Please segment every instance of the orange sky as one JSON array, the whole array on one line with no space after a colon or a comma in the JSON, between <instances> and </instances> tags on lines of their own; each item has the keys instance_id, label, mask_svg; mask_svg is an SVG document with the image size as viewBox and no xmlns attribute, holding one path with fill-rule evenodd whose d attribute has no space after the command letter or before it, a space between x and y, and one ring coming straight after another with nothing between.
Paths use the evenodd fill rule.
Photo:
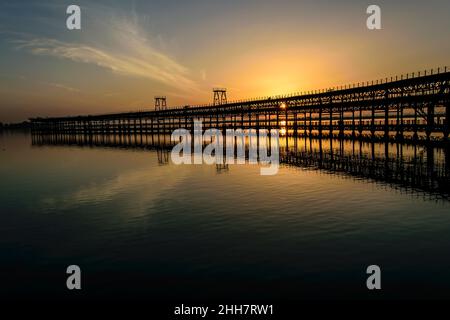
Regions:
<instances>
[{"instance_id":1,"label":"orange sky","mask_svg":"<svg viewBox=\"0 0 450 320\"><path fill-rule=\"evenodd\" d=\"M0 48L2 55L0 62L0 122L20 121L35 116L47 116L111 112L152 109L154 95L167 95L169 106L212 102L211 87L227 87L229 100L296 92L379 79L397 74L449 65L450 46L448 41L450 30L450 5L448 1L433 0L421 5L418 1L381 2L383 30L371 31L366 28L366 4L349 0L331 4L327 1L232 1L226 2L197 0L182 4L176 1L158 2L135 1L132 5L113 1L82 1L82 31L68 31L65 26L65 5L55 1L44 1L38 4L31 1L2 3L0 9Z\"/></svg>"}]
</instances>

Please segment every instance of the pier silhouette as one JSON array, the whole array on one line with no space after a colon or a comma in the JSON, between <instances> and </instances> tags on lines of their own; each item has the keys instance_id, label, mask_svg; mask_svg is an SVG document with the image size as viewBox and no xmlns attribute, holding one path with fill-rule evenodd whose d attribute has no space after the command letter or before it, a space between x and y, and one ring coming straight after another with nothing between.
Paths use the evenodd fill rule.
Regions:
<instances>
[{"instance_id":1,"label":"pier silhouette","mask_svg":"<svg viewBox=\"0 0 450 320\"><path fill-rule=\"evenodd\" d=\"M226 89L215 89L214 104L198 106L167 107L165 96L157 97L156 110L110 114L73 116L49 118L31 118L32 132L40 134L114 134L126 135L135 134L170 134L174 129L183 128L193 131L193 122L197 119L203 122L204 129L213 128L224 130L228 128L280 129L286 136L307 136L353 138L357 137L401 141L408 140L447 141L450 131L450 72L446 68L409 74L368 82L291 95L260 98L229 102L226 97Z\"/></svg>"}]
</instances>

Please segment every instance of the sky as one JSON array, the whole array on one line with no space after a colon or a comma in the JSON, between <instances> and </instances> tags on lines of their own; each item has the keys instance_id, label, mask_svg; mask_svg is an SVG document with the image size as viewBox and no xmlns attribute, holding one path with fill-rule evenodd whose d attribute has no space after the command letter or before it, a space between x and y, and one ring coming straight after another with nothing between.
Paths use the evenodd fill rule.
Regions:
<instances>
[{"instance_id":1,"label":"sky","mask_svg":"<svg viewBox=\"0 0 450 320\"><path fill-rule=\"evenodd\" d=\"M319 89L377 79L450 65L450 0L392 0L388 1L326 0L204 0L90 1L84 0L58 1L0 0L0 122L18 122L37 116L56 116L107 113L153 109L155 95L166 95L169 107L208 103L212 102L212 87L227 87L228 100L274 95ZM367 7L373 3L381 7L382 30L370 30L366 27ZM81 30L68 30L66 26L66 8L73 3L81 7Z\"/></svg>"}]
</instances>

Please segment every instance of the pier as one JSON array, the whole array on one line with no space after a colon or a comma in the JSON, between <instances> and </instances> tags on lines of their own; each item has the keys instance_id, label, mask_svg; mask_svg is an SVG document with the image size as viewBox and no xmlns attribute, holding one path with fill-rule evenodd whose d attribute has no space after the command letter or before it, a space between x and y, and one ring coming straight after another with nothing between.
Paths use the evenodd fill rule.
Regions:
<instances>
[{"instance_id":1,"label":"pier","mask_svg":"<svg viewBox=\"0 0 450 320\"><path fill-rule=\"evenodd\" d=\"M209 105L193 106L167 107L165 97L159 96L155 100L155 110L97 115L87 115L47 118L30 118L33 134L84 134L88 135L109 134L127 135L134 134L170 134L174 129L183 128L193 131L193 122L195 118L202 121L204 129L216 128L224 131L228 128L279 129L282 135L293 136L354 138L359 137L394 140L428 140L447 141L450 131L449 121L450 115L450 72L445 68L430 71L420 72L373 81L296 94L227 102L225 89L214 89L214 103Z\"/></svg>"}]
</instances>

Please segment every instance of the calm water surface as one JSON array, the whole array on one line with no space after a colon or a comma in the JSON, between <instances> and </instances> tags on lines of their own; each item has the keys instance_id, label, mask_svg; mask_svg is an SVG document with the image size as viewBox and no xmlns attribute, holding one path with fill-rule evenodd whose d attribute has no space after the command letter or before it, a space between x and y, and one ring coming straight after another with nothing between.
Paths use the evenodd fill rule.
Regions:
<instances>
[{"instance_id":1,"label":"calm water surface","mask_svg":"<svg viewBox=\"0 0 450 320\"><path fill-rule=\"evenodd\" d=\"M108 298L138 298L159 300L216 299L233 297L237 299L372 298L450 298L450 202L447 198L404 189L388 183L376 182L355 175L337 174L324 170L283 165L276 176L261 176L257 165L237 165L226 168L204 165L175 165L166 162L156 150L54 145L32 146L30 136L26 134L2 134L0 138L0 283L0 297L11 298L38 296L43 299L67 296L65 268L71 264L80 265L83 275L83 289L79 295L86 299ZM378 264L382 270L382 292L374 294L365 288L366 266Z\"/></svg>"}]
</instances>

